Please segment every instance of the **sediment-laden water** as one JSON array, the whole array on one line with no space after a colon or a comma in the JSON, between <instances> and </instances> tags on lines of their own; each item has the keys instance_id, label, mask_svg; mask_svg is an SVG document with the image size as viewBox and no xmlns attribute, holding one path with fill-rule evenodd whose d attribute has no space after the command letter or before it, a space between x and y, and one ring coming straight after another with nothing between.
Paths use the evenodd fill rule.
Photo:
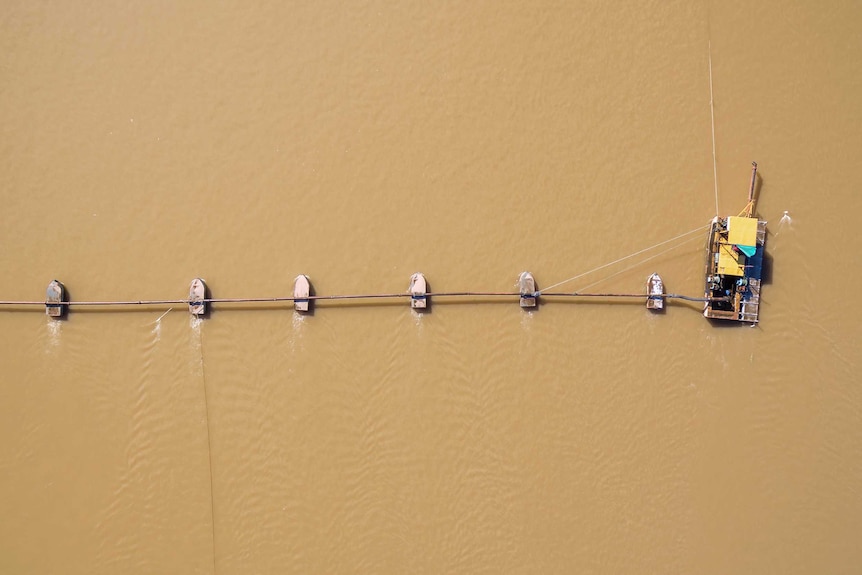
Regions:
<instances>
[{"instance_id":1,"label":"sediment-laden water","mask_svg":"<svg viewBox=\"0 0 862 575\"><path fill-rule=\"evenodd\" d=\"M65 282L73 301L183 298L193 277L204 277L215 297L289 296L296 274L309 274L317 294L404 292L414 271L423 271L433 291L512 291L520 271L531 270L542 289L704 225L704 232L569 282L559 289L637 293L655 270L673 293L701 295L706 224L716 213L736 215L745 205L751 160L761 167L759 214L770 222L768 274L757 328L708 324L696 303L673 302L665 314L651 315L640 301L552 301L526 313L512 299L434 300L429 313L418 314L404 301L318 303L313 314L299 317L287 304L217 305L207 320L191 319L184 305L74 309L64 322L24 306L0 308L0 572L14 573L852 573L860 563L862 452L857 250L862 138L860 8L854 3L635 2L396 4L364 1L352 4L155 2L137 5L8 3L0 20L0 270L0 300L39 300L53 277ZM714 190L709 61L711 52L718 196Z\"/></svg>"}]
</instances>

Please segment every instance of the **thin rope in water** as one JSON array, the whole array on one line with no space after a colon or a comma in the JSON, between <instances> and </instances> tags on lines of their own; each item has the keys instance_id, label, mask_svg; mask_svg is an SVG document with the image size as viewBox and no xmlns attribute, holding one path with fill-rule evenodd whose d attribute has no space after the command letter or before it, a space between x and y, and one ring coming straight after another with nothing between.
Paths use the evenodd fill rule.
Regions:
<instances>
[{"instance_id":1,"label":"thin rope in water","mask_svg":"<svg viewBox=\"0 0 862 575\"><path fill-rule=\"evenodd\" d=\"M695 233L700 232L709 226L701 226L685 233L643 249L636 252L595 268L549 286L539 292L550 290L606 268L651 250Z\"/></svg>"},{"instance_id":2,"label":"thin rope in water","mask_svg":"<svg viewBox=\"0 0 862 575\"><path fill-rule=\"evenodd\" d=\"M715 137L714 105L713 90L712 62L711 57L711 40L708 44L709 76L710 98L711 126L712 138L712 150L714 174L715 211L715 215L717 216L719 212L718 185L717 176L716 142Z\"/></svg>"}]
</instances>

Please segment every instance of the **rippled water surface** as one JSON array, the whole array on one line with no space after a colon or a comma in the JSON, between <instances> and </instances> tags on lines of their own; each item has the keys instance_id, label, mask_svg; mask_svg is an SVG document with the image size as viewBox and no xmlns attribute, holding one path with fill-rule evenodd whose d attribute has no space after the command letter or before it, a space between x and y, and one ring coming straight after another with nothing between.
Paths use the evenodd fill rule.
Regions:
<instances>
[{"instance_id":1,"label":"rippled water surface","mask_svg":"<svg viewBox=\"0 0 862 575\"><path fill-rule=\"evenodd\" d=\"M0 300L39 300L51 278L63 280L73 301L183 299L192 277L204 277L216 298L289 296L296 274L309 274L317 294L401 293L416 270L424 272L433 291L512 291L519 272L530 269L542 289L705 225L716 213L736 215L745 205L751 160L760 163L759 214L769 222L769 272L757 328L709 324L695 303L673 302L663 315L651 315L638 300L548 300L535 311L521 311L513 298L436 299L422 316L401 300L320 302L309 316L296 315L288 304L217 305L206 320L191 319L183 304L73 309L66 321L51 320L37 307L0 308L0 572L19 573L853 573L862 561L862 445L857 254L862 142L862 9L855 3L627 2L407 4L360 1L351 3L7 3L0 19ZM672 292L698 296L702 282L704 231L570 281L558 289L632 293L656 270ZM711 54L718 196L714 187L709 68Z\"/></svg>"}]
</instances>

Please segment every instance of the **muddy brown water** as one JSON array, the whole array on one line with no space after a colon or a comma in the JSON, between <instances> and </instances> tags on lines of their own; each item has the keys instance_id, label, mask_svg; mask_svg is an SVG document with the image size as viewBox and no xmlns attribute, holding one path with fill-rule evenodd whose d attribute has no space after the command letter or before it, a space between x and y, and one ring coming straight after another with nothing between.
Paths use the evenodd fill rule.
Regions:
<instances>
[{"instance_id":1,"label":"muddy brown water","mask_svg":"<svg viewBox=\"0 0 862 575\"><path fill-rule=\"evenodd\" d=\"M719 213L734 215L744 207L751 160L760 163L760 216L769 221L770 276L756 329L708 324L693 303L674 302L664 315L651 315L640 302L549 302L529 314L512 301L437 301L420 317L405 302L321 303L311 316L298 316L285 305L216 306L210 319L193 321L183 306L75 310L61 323L32 308L0 308L0 572L21 573L853 573L862 561L862 446L858 287L862 130L862 10L855 2L760 2L386 3L349 3L47 3L7 2L0 22L0 200L0 300L39 300L53 277L64 281L73 300L182 299L192 278L205 277L215 297L285 296L296 274L308 273L318 294L404 292L414 271L423 271L434 291L508 291L524 269L546 287L704 225L715 215L709 77L711 52ZM705 233L664 253L649 252L564 285L568 290L639 291L654 270L676 294L700 295Z\"/></svg>"}]
</instances>

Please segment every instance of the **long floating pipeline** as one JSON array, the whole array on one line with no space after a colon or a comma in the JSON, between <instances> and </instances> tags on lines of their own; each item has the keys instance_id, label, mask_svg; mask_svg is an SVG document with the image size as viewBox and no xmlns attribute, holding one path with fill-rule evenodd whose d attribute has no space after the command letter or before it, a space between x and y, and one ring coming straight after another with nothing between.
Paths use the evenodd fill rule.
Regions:
<instances>
[{"instance_id":1,"label":"long floating pipeline","mask_svg":"<svg viewBox=\"0 0 862 575\"><path fill-rule=\"evenodd\" d=\"M137 305L142 306L180 304L192 305L198 303L271 303L305 301L347 300L368 299L401 298L405 299L413 297L410 293L399 294L357 294L308 296L303 298L285 297L242 298L206 298L202 300L189 300L185 299L167 300L92 301L71 301L61 302L53 305L76 307L81 306L110 306L119 307ZM502 297L519 298L524 295L532 297L613 298L622 298L645 299L651 296L644 294L620 293L557 293L533 292L525 294L514 292L430 292L425 294L427 298L446 297ZM689 296L678 294L664 294L663 298L699 302L728 301L727 297L717 298L708 298ZM43 306L52 304L46 301L0 300L0 305L17 306Z\"/></svg>"},{"instance_id":2,"label":"long floating pipeline","mask_svg":"<svg viewBox=\"0 0 862 575\"><path fill-rule=\"evenodd\" d=\"M48 316L63 317L70 307L109 306L118 307L187 304L192 315L205 316L210 304L228 304L292 302L296 311L307 312L313 302L346 300L397 299L409 299L412 308L420 310L426 308L430 298L466 297L471 298L518 298L521 308L535 308L540 298L616 298L645 299L649 309L662 310L666 299L677 299L693 302L707 302L730 301L724 297L696 297L677 294L665 294L661 278L655 273L647 280L646 293L630 293L552 292L553 289L670 243L685 240L643 260L642 264L695 239L692 235L703 230L702 226L649 247L551 285L545 291L537 289L533 275L525 271L519 277L516 292L468 291L429 292L424 274L418 273L412 274L407 292L395 293L325 295L314 295L308 276L301 274L294 279L294 291L292 296L232 298L212 298L203 279L197 277L191 282L188 299L128 300L104 301L69 301L64 285L56 279L48 285L45 301L22 300L0 300L0 306L45 306ZM629 266L624 270L589 284L586 289L635 266Z\"/></svg>"},{"instance_id":3,"label":"long floating pipeline","mask_svg":"<svg viewBox=\"0 0 862 575\"><path fill-rule=\"evenodd\" d=\"M145 306L180 304L192 305L205 304L238 303L275 303L317 301L408 298L417 299L417 294L403 293L319 295L283 297L229 298L135 300L99 301L64 301L0 300L0 305L15 306L111 306L118 307L138 305ZM498 297L519 298L526 297L537 298L542 297L565 298L621 298L646 299L653 296L643 293L595 293L534 291L530 292L490 292L458 291L456 292L426 292L419 297L423 298L454 297ZM728 298L703 298L670 293L661 295L667 299L677 299L695 302L727 301Z\"/></svg>"}]
</instances>

